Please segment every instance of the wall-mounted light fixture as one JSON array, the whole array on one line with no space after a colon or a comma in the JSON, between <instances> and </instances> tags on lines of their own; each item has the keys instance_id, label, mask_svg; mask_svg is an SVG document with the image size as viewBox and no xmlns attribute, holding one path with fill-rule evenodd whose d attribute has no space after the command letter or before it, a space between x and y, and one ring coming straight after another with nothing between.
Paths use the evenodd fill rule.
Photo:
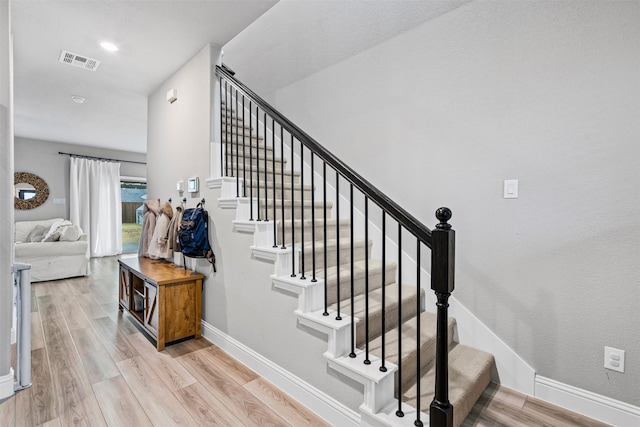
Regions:
<instances>
[{"instance_id":1,"label":"wall-mounted light fixture","mask_svg":"<svg viewBox=\"0 0 640 427\"><path fill-rule=\"evenodd\" d=\"M177 89L171 89L171 90L167 92L167 101L170 103L172 103L176 101L177 99Z\"/></svg>"}]
</instances>

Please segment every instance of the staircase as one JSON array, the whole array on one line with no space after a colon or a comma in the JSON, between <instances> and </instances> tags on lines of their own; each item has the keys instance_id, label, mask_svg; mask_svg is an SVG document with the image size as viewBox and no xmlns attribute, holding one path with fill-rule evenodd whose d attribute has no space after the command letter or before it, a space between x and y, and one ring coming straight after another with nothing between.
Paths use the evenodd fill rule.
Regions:
<instances>
[{"instance_id":1,"label":"staircase","mask_svg":"<svg viewBox=\"0 0 640 427\"><path fill-rule=\"evenodd\" d=\"M361 407L362 425L373 426L417 425L460 425L491 380L492 355L454 342L455 320L447 316L447 299L453 288L453 252L453 232L447 222L451 211L439 209L436 230L429 230L354 173L235 79L225 68L217 67L221 95L221 163L224 177L220 207L236 208L236 231L254 233L253 256L274 262L273 286L299 294L297 315L299 323L327 334L328 340L327 362L331 368L364 385L364 401ZM425 295L420 278L426 274L421 249L432 249L432 285L439 300L437 314L431 311L436 307L424 307ZM435 246L449 248L442 259L436 253Z\"/></svg>"}]
</instances>

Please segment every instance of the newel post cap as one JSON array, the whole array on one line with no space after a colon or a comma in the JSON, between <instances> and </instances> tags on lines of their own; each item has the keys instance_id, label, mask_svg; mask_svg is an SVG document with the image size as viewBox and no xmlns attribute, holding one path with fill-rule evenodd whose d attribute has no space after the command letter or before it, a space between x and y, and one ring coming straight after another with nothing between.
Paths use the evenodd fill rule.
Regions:
<instances>
[{"instance_id":1,"label":"newel post cap","mask_svg":"<svg viewBox=\"0 0 640 427\"><path fill-rule=\"evenodd\" d=\"M452 218L452 212L449 208L445 207L440 207L442 208L437 209L435 213L436 218L441 222L435 226L438 229L442 229L447 230L451 229L451 225L447 223Z\"/></svg>"}]
</instances>

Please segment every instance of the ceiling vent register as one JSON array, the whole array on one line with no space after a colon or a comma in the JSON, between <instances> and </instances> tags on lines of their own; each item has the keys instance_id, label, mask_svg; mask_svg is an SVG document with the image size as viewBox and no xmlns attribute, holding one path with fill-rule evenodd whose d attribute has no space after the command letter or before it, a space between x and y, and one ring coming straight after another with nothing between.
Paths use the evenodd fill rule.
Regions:
<instances>
[{"instance_id":1,"label":"ceiling vent register","mask_svg":"<svg viewBox=\"0 0 640 427\"><path fill-rule=\"evenodd\" d=\"M96 71L101 61L94 59L90 58L63 50L62 49L59 61L67 64L77 67L93 71Z\"/></svg>"}]
</instances>

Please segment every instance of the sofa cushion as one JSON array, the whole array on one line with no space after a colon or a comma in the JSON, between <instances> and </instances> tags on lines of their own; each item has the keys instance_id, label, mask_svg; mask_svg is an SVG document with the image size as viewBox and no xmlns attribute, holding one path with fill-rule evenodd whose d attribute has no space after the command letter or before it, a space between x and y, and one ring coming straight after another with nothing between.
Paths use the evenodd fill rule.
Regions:
<instances>
[{"instance_id":1,"label":"sofa cushion","mask_svg":"<svg viewBox=\"0 0 640 427\"><path fill-rule=\"evenodd\" d=\"M29 243L15 244L15 253L16 259L23 258L28 258L41 257L53 259L57 257L69 255L77 255L86 254L88 249L87 241L80 241L68 242L51 242Z\"/></svg>"},{"instance_id":2,"label":"sofa cushion","mask_svg":"<svg viewBox=\"0 0 640 427\"><path fill-rule=\"evenodd\" d=\"M40 242L43 240L49 229L50 228L43 226L45 225L36 225L31 231L26 238L26 242Z\"/></svg>"}]
</instances>

